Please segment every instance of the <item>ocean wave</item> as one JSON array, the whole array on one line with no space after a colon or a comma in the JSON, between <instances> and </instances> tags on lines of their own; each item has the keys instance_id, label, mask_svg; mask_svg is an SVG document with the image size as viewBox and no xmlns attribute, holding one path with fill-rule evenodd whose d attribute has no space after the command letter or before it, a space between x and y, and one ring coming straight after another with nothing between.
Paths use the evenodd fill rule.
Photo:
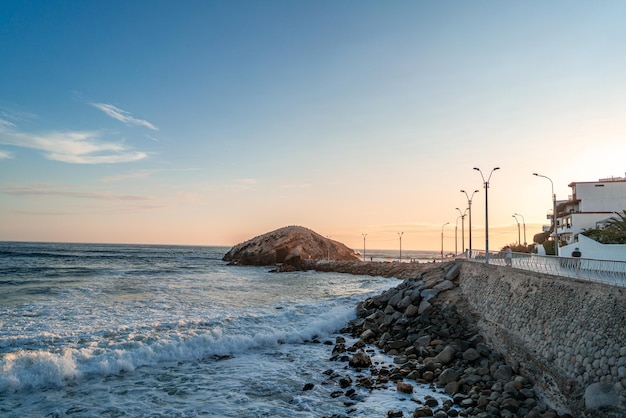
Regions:
<instances>
[{"instance_id":1,"label":"ocean wave","mask_svg":"<svg viewBox=\"0 0 626 418\"><path fill-rule=\"evenodd\" d=\"M124 341L119 341L110 347L105 347L94 342L83 341L84 346L48 349L28 350L21 349L17 351L3 354L0 358L0 392L6 391L13 392L28 388L69 385L97 375L105 376L134 371L139 367L156 365L166 362L191 362L213 357L229 357L255 350L271 349L286 344L300 344L318 338L325 338L341 329L354 315L354 309L340 306L328 310L305 323L301 319L286 329L275 329L270 325L277 322L264 318L269 322L268 326L259 326L256 333L252 327L241 328L236 333L231 329L216 326L197 335L183 337L171 333L164 337L157 334L150 337L132 337L129 333Z\"/></svg>"}]
</instances>

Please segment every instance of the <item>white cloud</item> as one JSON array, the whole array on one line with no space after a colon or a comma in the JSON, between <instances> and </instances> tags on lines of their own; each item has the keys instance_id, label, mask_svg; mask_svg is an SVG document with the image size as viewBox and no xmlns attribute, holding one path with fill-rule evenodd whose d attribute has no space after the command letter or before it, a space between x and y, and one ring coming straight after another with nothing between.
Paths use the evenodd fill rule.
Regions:
<instances>
[{"instance_id":1,"label":"white cloud","mask_svg":"<svg viewBox=\"0 0 626 418\"><path fill-rule=\"evenodd\" d=\"M189 168L187 169L155 169L139 170L127 173L118 174L113 176L104 177L100 181L105 183L110 182L115 182L130 179L142 178L146 178L158 173L167 172L195 171L200 170L196 168Z\"/></svg>"},{"instance_id":2,"label":"white cloud","mask_svg":"<svg viewBox=\"0 0 626 418\"><path fill-rule=\"evenodd\" d=\"M146 201L153 200L152 197L136 195L123 195L104 192L86 192L71 190L61 187L47 185L27 186L10 186L0 189L0 192L15 196L48 196L67 197L83 199L108 200L131 201Z\"/></svg>"},{"instance_id":3,"label":"white cloud","mask_svg":"<svg viewBox=\"0 0 626 418\"><path fill-rule=\"evenodd\" d=\"M7 151L0 150L0 160L6 159L10 159L13 158L13 154Z\"/></svg>"},{"instance_id":4,"label":"white cloud","mask_svg":"<svg viewBox=\"0 0 626 418\"><path fill-rule=\"evenodd\" d=\"M6 120L0 119L0 129L1 127L10 128L15 128L15 125L12 123Z\"/></svg>"},{"instance_id":5,"label":"white cloud","mask_svg":"<svg viewBox=\"0 0 626 418\"><path fill-rule=\"evenodd\" d=\"M97 108L102 111L109 116L129 126L135 125L145 127L158 132L158 128L148 121L142 119L138 119L134 117L128 112L124 110L120 109L115 106L110 104L100 103L91 103L91 105Z\"/></svg>"},{"instance_id":6,"label":"white cloud","mask_svg":"<svg viewBox=\"0 0 626 418\"><path fill-rule=\"evenodd\" d=\"M104 141L100 140L98 133L85 131L52 132L41 134L26 133L10 129L3 129L9 125L0 125L0 144L22 147L42 151L47 159L68 163L83 164L117 163L137 161L147 157L147 153L131 150L122 143Z\"/></svg>"}]
</instances>

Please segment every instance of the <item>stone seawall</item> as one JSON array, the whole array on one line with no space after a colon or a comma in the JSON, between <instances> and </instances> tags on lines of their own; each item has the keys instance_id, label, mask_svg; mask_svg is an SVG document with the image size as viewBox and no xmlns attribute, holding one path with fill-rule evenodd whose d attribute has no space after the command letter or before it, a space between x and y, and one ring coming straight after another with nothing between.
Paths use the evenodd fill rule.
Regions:
<instances>
[{"instance_id":1,"label":"stone seawall","mask_svg":"<svg viewBox=\"0 0 626 418\"><path fill-rule=\"evenodd\" d=\"M586 402L589 408L593 402L619 402L622 409L626 403L626 291L620 288L484 264L464 262L461 268L460 288L470 307L479 317L479 326L484 336L512 362L518 363L519 367L537 380L552 403L570 410L580 410Z\"/></svg>"},{"instance_id":2,"label":"stone seawall","mask_svg":"<svg viewBox=\"0 0 626 418\"><path fill-rule=\"evenodd\" d=\"M626 298L626 289L579 281L499 266L460 261L460 270L454 288L440 294L438 303L442 306L453 304L460 312L464 311L476 318L480 333L494 350L503 354L514 369L534 382L535 388L544 398L548 404L561 411L569 411L576 416L595 416L626 417ZM403 293L405 284L423 280L426 288L436 286L439 279L436 270L450 268L443 264L356 262L333 262L322 261L304 263L299 267L306 270L331 271L407 279L392 292Z\"/></svg>"}]
</instances>

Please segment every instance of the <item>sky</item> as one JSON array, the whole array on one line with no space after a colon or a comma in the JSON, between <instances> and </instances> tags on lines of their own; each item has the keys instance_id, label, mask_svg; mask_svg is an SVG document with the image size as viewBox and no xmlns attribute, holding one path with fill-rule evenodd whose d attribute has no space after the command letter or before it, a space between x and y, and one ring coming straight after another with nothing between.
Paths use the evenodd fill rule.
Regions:
<instances>
[{"instance_id":1,"label":"sky","mask_svg":"<svg viewBox=\"0 0 626 418\"><path fill-rule=\"evenodd\" d=\"M472 196L472 248L485 249L485 211L487 206L490 250L519 241L526 225L527 242L547 224L552 205L552 186L558 200L569 199L571 182L625 176L626 126L626 1L373 1L369 0L161 1L25 1L0 1L0 241L27 241L217 245L230 246L283 226L302 225L358 250L366 248L440 251L453 252L468 246L469 227L468 196Z\"/></svg>"}]
</instances>

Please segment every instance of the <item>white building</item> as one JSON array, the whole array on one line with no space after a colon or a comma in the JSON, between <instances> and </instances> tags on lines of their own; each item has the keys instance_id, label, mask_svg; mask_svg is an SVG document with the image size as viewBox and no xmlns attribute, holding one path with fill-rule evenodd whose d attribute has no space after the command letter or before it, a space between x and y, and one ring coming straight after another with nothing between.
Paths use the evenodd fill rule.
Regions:
<instances>
[{"instance_id":1,"label":"white building","mask_svg":"<svg viewBox=\"0 0 626 418\"><path fill-rule=\"evenodd\" d=\"M578 241L578 234L585 229L594 228L603 228L605 223L612 217L626 209L626 178L620 177L615 178L601 179L596 182L573 182L568 185L572 188L572 194L567 201L558 202L557 211L557 233L559 240L571 244Z\"/></svg>"}]
</instances>

